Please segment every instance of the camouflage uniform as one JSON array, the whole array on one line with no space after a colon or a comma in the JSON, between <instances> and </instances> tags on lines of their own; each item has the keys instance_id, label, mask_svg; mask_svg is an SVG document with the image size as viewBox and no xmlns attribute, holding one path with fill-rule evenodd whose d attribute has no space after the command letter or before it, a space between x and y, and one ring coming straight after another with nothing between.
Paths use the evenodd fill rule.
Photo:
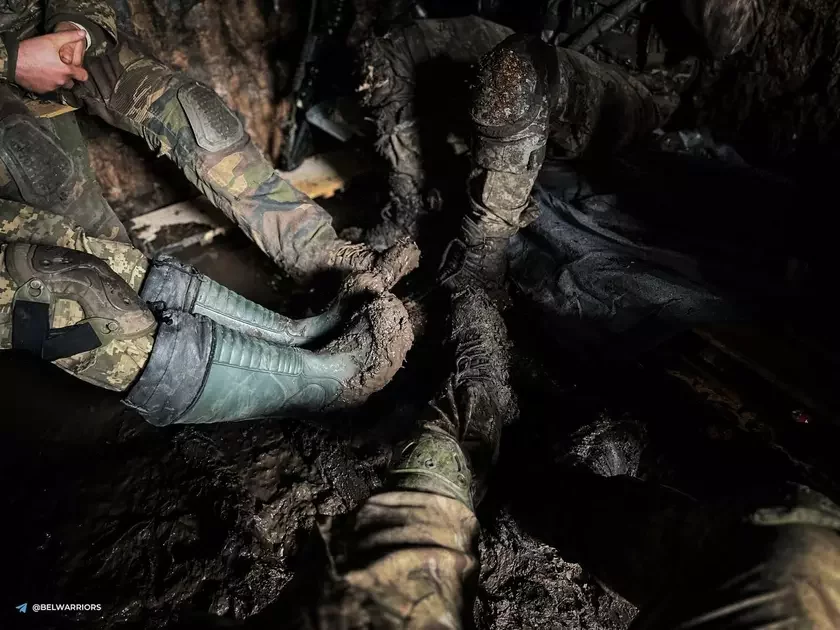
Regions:
<instances>
[{"instance_id":1,"label":"camouflage uniform","mask_svg":"<svg viewBox=\"0 0 840 630\"><path fill-rule=\"evenodd\" d=\"M127 44L123 35L118 40L113 9L105 2L94 0L46 1L44 6L39 2L22 2L22 6L0 14L0 27L4 42L0 49L0 62L6 71L0 82L0 199L13 200L69 217L89 235L128 243L126 232L103 197L88 162L85 147L72 113L62 113L82 105L108 122L143 138L151 149L174 160L192 182L278 264L302 280L323 269L368 270L377 260L372 252L337 239L329 214L283 179L247 135L240 119L211 89L138 52L137 43ZM87 28L93 40L84 60L92 79L68 92L60 91L61 104L52 103L44 115L43 103L35 100L13 83L17 41L51 29L61 20L77 22Z\"/></svg>"},{"instance_id":2,"label":"camouflage uniform","mask_svg":"<svg viewBox=\"0 0 840 630\"><path fill-rule=\"evenodd\" d=\"M760 628L833 629L840 623L840 510L823 496L800 486L794 486L769 507L756 509L707 543L696 556L682 557L678 574L669 576L665 592L651 593L652 583L662 583L632 566L644 559L644 549L624 549L610 559L628 560L627 566L614 568L638 575L635 586L641 600L619 591L642 609L631 627L635 630L671 630L677 628L756 630ZM368 499L342 530L337 528L330 540L335 571L312 624L321 628L468 628L479 567L476 545L479 528L473 511L462 501L428 491L424 492L387 490ZM620 515L614 508L591 514L591 519L609 520L609 529L631 527L638 520L640 529L649 529L651 515L643 514L637 503ZM599 502L620 504L622 487ZM582 536L595 537L592 546L606 540L582 529ZM601 579L600 567L582 565ZM570 515L568 504L557 507ZM721 513L708 516L721 521ZM624 540L618 531L615 540Z\"/></svg>"},{"instance_id":3,"label":"camouflage uniform","mask_svg":"<svg viewBox=\"0 0 840 630\"><path fill-rule=\"evenodd\" d=\"M57 357L56 364L80 378L110 389L125 391L134 383L128 401L152 422L188 421L184 412L201 394L211 401L200 417L202 422L236 419L238 402L230 398L222 405L200 379L174 416L171 399L150 410L156 393L165 398L170 389L150 380L171 378L172 391L187 391L153 351L170 352L190 334L205 345L215 335L226 339L202 347L204 363L216 365L207 350L228 348L240 362L255 364L248 374L265 378L280 391L260 385L264 400L252 394L249 410L255 414L275 413L283 406L314 411L341 398L341 404L358 403L372 390L382 387L399 366L406 348L393 342L359 360L363 348L340 352L324 349L321 354L289 349L313 339L338 323L338 310L295 322L255 305L175 261L157 261L149 273L161 287L168 273L175 279L168 285L187 291L203 291L205 313L195 295L167 293L178 324L157 327L139 295L149 262L131 246L124 227L103 197L88 160L87 151L71 109L83 106L109 123L143 138L151 149L174 160L192 182L278 264L301 280L323 269L374 271L370 287L388 288L418 263L419 253L409 242L379 258L366 248L337 240L328 213L285 181L250 140L241 121L211 89L139 52L140 45L117 33L113 8L97 0L23 1L11 8L0 9L0 62L5 73L0 78L0 241L5 259L19 260L34 275L48 273L31 265L54 265L115 290L148 326L127 336L118 321L92 317L74 300L59 299L50 307L48 332L30 350L43 357ZM38 101L13 83L18 41L52 30L62 20L85 26L92 40L84 60L91 79L59 94L58 102ZM13 303L19 296L21 274L5 266L0 272L0 349L16 347ZM66 350L68 327L95 329L98 336L113 333L95 328L105 322L120 332L96 349L63 354L43 351L44 345L63 335ZM358 325L365 330L364 317L400 316L402 305L385 295L364 308ZM349 386L359 370L371 370L377 377ZM56 246L70 250L25 250L14 243ZM396 326L402 342L410 344L412 336ZM331 379L323 377L332 368Z\"/></svg>"},{"instance_id":4,"label":"camouflage uniform","mask_svg":"<svg viewBox=\"0 0 840 630\"><path fill-rule=\"evenodd\" d=\"M69 216L91 236L128 242L126 231L105 200L90 166L86 148L71 107L36 100L13 83L19 41L53 30L60 21L71 21L86 27L92 42L85 55L101 54L117 41L116 17L113 9L107 2L99 0L27 0L19 3L6 3L0 10L0 127L3 131L0 154L0 204L7 200L29 204L54 213ZM34 174L30 169L40 169Z\"/></svg>"},{"instance_id":5,"label":"camouflage uniform","mask_svg":"<svg viewBox=\"0 0 840 630\"><path fill-rule=\"evenodd\" d=\"M388 383L401 366L414 338L405 308L396 297L385 291L369 299L348 317L341 298L321 314L295 321L257 305L171 257L159 256L150 262L131 245L88 236L68 218L21 204L12 213L9 201L0 216L0 348L25 350L96 386L127 393L123 401L156 427L176 423L207 423L304 414L359 405ZM368 292L372 282L362 273L348 280L344 290ZM343 331L324 346L324 337L343 323ZM320 342L317 350L299 347Z\"/></svg>"},{"instance_id":6,"label":"camouflage uniform","mask_svg":"<svg viewBox=\"0 0 840 630\"><path fill-rule=\"evenodd\" d=\"M642 610L632 626L637 630L798 628L836 629L840 620L840 509L826 497L794 483L722 506L703 506L684 493L625 475L639 465L634 441L619 447L614 434L586 432L586 450L573 451L556 497L546 497L545 484L533 483L539 473L525 465L515 472L517 493L509 498L514 509L524 501L540 523L527 523L530 532L568 549L559 549ZM501 428L515 416L515 402L508 383L505 324L485 293L472 287L454 294L451 326L455 367L442 392L420 419L420 432L399 452L384 489L364 502L348 519L325 529L330 562L327 586L313 613L304 616L304 624L321 628L469 628L479 569L477 546L479 527L474 511L498 454ZM569 620L557 619L557 628Z\"/></svg>"},{"instance_id":7,"label":"camouflage uniform","mask_svg":"<svg viewBox=\"0 0 840 630\"><path fill-rule=\"evenodd\" d=\"M427 178L417 129L419 125L416 102L453 100L457 91L439 80L454 67L478 63L473 94L443 109L449 117L436 125L448 131L460 125L458 110L462 108L472 142L473 169L468 179L469 208L443 271L443 279L469 284L476 279L498 289L505 271L504 249L509 238L536 215L529 195L548 151L566 160L604 159L644 139L670 117L679 101L675 80L664 80L670 73L637 71L628 63L602 63L576 51L547 44L535 35L511 34L511 30L475 16L448 20L424 20L407 27L399 27L367 44L362 62L365 78L362 89L366 103L372 108L381 134L378 145L391 164L392 210L396 216L374 235L416 234L417 220L424 208ZM677 11L675 23L687 24L697 53L720 57L738 51L749 42L763 17L762 5L756 0L685 0L679 3L650 3L651 7ZM418 94L417 78L426 68L435 81L430 94ZM582 9L604 10L600 3L577 0L573 4L582 28ZM648 45L639 35L628 38L636 45Z\"/></svg>"},{"instance_id":8,"label":"camouflage uniform","mask_svg":"<svg viewBox=\"0 0 840 630\"><path fill-rule=\"evenodd\" d=\"M139 292L148 268L148 261L142 253L129 244L90 236L69 218L21 204L5 201L0 203L0 350L11 348L12 325L10 325L12 305L16 287L12 287L5 266L5 249L12 243L33 243L55 246L90 254L105 262L135 293ZM120 391L126 390L143 369L153 346L155 329L151 328L148 332L130 339L116 339L101 347L54 361L56 365L81 379L104 388ZM60 299L56 303L52 320L53 327L58 328L75 325L86 317L76 301Z\"/></svg>"}]
</instances>

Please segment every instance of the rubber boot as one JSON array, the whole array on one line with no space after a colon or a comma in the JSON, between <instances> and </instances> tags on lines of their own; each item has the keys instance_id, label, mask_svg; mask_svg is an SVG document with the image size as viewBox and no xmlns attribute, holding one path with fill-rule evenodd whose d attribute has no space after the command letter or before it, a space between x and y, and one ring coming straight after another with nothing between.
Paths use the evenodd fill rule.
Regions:
<instances>
[{"instance_id":1,"label":"rubber boot","mask_svg":"<svg viewBox=\"0 0 840 630\"><path fill-rule=\"evenodd\" d=\"M355 315L345 333L320 351L314 352L276 344L230 329L206 317L179 311L165 311L146 368L124 401L153 425L198 424L317 413L360 404L387 384L400 367L413 340L413 336L404 307L392 294L376 297Z\"/></svg>"},{"instance_id":2,"label":"rubber boot","mask_svg":"<svg viewBox=\"0 0 840 630\"><path fill-rule=\"evenodd\" d=\"M250 336L282 345L299 346L313 342L335 328L341 321L343 309L339 301L334 302L328 310L316 316L294 320L262 307L200 273L193 267L170 256L162 255L153 260L140 293L141 297L148 303L158 305L158 309L182 311L196 315L203 315L228 328Z\"/></svg>"}]
</instances>

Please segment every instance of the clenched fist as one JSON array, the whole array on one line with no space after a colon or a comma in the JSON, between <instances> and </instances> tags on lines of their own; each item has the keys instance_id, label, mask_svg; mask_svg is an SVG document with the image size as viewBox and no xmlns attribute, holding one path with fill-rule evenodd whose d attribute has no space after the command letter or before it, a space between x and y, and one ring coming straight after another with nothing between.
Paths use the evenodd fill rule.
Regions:
<instances>
[{"instance_id":1,"label":"clenched fist","mask_svg":"<svg viewBox=\"0 0 840 630\"><path fill-rule=\"evenodd\" d=\"M63 46L59 49L59 56L64 63L78 66L82 66L87 45L86 38ZM70 22L63 21L58 23L54 29L55 32L63 32L77 30L82 30L77 24Z\"/></svg>"},{"instance_id":2,"label":"clenched fist","mask_svg":"<svg viewBox=\"0 0 840 630\"><path fill-rule=\"evenodd\" d=\"M80 42L84 43L86 36L83 30L74 29L30 38L20 42L14 81L22 87L37 94L47 93L62 87L71 88L74 81L86 81L89 73L81 67L63 62L59 53L63 46Z\"/></svg>"}]
</instances>

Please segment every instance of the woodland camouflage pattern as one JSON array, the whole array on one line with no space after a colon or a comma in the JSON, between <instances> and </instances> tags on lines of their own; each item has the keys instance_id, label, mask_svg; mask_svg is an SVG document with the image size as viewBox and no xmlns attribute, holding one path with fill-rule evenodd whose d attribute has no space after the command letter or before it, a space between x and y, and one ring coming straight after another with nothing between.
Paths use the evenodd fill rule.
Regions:
<instances>
[{"instance_id":1,"label":"woodland camouflage pattern","mask_svg":"<svg viewBox=\"0 0 840 630\"><path fill-rule=\"evenodd\" d=\"M39 200L38 207L59 215L71 217L70 222L80 227L87 235L127 243L129 239L124 227L106 200L90 164L87 148L74 113L70 112L55 117L38 119L38 124L59 146L71 164L68 180L62 187L62 193L49 199ZM29 110L24 103L25 96L15 86L0 84L0 109L5 114L29 115ZM14 202L11 207L16 208L15 203L33 203L26 199L2 160L0 160L0 198ZM41 164L43 156L35 156Z\"/></svg>"},{"instance_id":2,"label":"woodland camouflage pattern","mask_svg":"<svg viewBox=\"0 0 840 630\"><path fill-rule=\"evenodd\" d=\"M267 254L290 273L304 277L326 262L325 253L337 238L328 213L282 178L243 130L228 135L226 147L211 152L201 147L184 106L185 94L197 87L197 83L153 59L139 55L124 45L114 54L124 71L112 94L107 99L100 94L77 91L76 96L92 110L113 124L143 138L152 150L173 160L191 182L233 221ZM205 104L219 117L236 116L216 94L205 93Z\"/></svg>"},{"instance_id":3,"label":"woodland camouflage pattern","mask_svg":"<svg viewBox=\"0 0 840 630\"><path fill-rule=\"evenodd\" d=\"M461 629L464 606L471 607L470 596L478 578L477 541L479 526L475 516L463 501L426 492L391 491L378 494L368 499L350 520L332 532L324 531L333 554L332 563L336 569L317 614L316 628L352 627ZM363 557L368 561L358 564L359 557Z\"/></svg>"},{"instance_id":4,"label":"woodland camouflage pattern","mask_svg":"<svg viewBox=\"0 0 840 630\"><path fill-rule=\"evenodd\" d=\"M85 62L93 78L109 62L108 84L104 86L91 80L62 96L74 105L82 104L109 123L142 137L151 149L174 160L190 180L254 240L277 263L301 277L341 260L368 262L369 255L351 248L335 249L339 242L327 212L285 181L251 141L238 118L212 90L123 45ZM14 121L30 120L47 139L44 146L61 148L52 164L72 164L71 168L53 168L50 174L35 173L35 177L70 178L54 187L62 193L34 206L8 166L0 164L0 242L22 241L54 245L86 251L103 259L138 291L148 263L129 243L124 227L104 199L88 162L85 144L72 114L43 119L30 118L24 103L26 95L13 84L0 83L0 105L3 117L15 115ZM101 348L57 361L59 366L82 379L110 389L125 391L147 363L154 338L152 334L142 338L112 342ZM14 290L5 274L0 325L1 349L10 347L10 307ZM77 303L60 300L53 310L52 327L64 327L85 317ZM23 155L26 164L42 164L42 156ZM31 145L20 141L14 147L18 151Z\"/></svg>"},{"instance_id":5,"label":"woodland camouflage pattern","mask_svg":"<svg viewBox=\"0 0 840 630\"><path fill-rule=\"evenodd\" d=\"M772 507L759 508L734 527L727 528L667 589L642 605L642 610L631 626L632 630L670 630L680 628L751 630L774 627L826 630L836 628L840 613L840 510L820 495L800 485L791 495ZM475 544L480 524L464 502L426 492L390 491L371 496L347 522L324 533L331 553L333 571L312 625L319 628L438 628L452 630L469 627L479 563ZM558 628L565 620L557 618Z\"/></svg>"}]
</instances>

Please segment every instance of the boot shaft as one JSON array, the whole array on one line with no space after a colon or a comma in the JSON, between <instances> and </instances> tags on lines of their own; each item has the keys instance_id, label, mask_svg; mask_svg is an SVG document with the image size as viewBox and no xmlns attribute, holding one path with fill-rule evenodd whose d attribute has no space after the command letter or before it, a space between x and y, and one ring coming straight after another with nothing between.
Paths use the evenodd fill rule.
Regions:
<instances>
[{"instance_id":1,"label":"boot shaft","mask_svg":"<svg viewBox=\"0 0 840 630\"><path fill-rule=\"evenodd\" d=\"M204 423L271 417L282 417L297 413L318 412L337 400L346 383L359 369L352 355L339 353L321 355L296 348L277 345L222 326L205 317L178 311L165 311L151 355L145 369L125 400L127 405L137 410L151 423L157 425Z\"/></svg>"},{"instance_id":2,"label":"boot shaft","mask_svg":"<svg viewBox=\"0 0 840 630\"><path fill-rule=\"evenodd\" d=\"M340 323L342 312L341 305L337 301L324 313L308 318L294 320L274 312L257 304L200 273L193 267L168 256L159 256L152 264L140 294L148 303L163 302L164 308L178 310L207 317L224 326L251 336L281 345L298 346L314 341L331 330Z\"/></svg>"}]
</instances>

